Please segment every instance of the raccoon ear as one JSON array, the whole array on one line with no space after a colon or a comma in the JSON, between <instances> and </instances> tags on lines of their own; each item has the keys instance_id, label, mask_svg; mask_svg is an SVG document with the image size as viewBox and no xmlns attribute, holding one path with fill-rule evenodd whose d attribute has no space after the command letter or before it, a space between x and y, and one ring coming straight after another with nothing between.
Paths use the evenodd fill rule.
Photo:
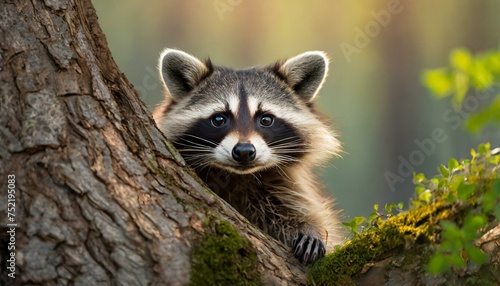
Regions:
<instances>
[{"instance_id":1,"label":"raccoon ear","mask_svg":"<svg viewBox=\"0 0 500 286\"><path fill-rule=\"evenodd\" d=\"M174 49L166 49L160 54L159 67L161 78L171 97L175 101L181 100L184 97L200 83L205 78L210 75L213 69L209 59L204 63L192 56L182 51Z\"/></svg>"},{"instance_id":2,"label":"raccoon ear","mask_svg":"<svg viewBox=\"0 0 500 286\"><path fill-rule=\"evenodd\" d=\"M322 86L327 74L329 61L325 53L320 51L310 51L298 55L294 57L284 61L276 63L273 69L278 76L286 81L289 86L305 101L308 102L312 101Z\"/></svg>"}]
</instances>

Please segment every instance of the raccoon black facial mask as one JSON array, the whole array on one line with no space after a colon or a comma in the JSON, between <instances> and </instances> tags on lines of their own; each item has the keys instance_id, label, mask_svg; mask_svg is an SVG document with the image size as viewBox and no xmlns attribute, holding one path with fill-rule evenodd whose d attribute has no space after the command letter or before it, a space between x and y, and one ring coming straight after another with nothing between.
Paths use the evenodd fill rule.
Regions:
<instances>
[{"instance_id":1,"label":"raccoon black facial mask","mask_svg":"<svg viewBox=\"0 0 500 286\"><path fill-rule=\"evenodd\" d=\"M336 211L332 211L332 199L324 197L311 169L339 152L340 146L335 134L319 119L312 102L321 88L328 70L328 60L323 52L314 51L304 53L268 66L237 70L212 65L210 60L202 61L182 51L167 49L161 54L159 68L166 91L166 99L154 112L154 117L159 127L180 152L186 161L210 188L263 230L290 246L298 259L308 263L317 260L340 241Z\"/></svg>"}]
</instances>

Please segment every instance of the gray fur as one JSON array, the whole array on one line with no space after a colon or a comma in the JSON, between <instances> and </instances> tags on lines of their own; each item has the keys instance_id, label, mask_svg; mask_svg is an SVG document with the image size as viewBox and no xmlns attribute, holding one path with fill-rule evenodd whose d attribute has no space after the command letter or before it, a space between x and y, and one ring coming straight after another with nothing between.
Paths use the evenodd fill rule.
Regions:
<instances>
[{"instance_id":1,"label":"gray fur","mask_svg":"<svg viewBox=\"0 0 500 286\"><path fill-rule=\"evenodd\" d=\"M165 50L160 59L160 70L167 92L166 100L152 113L159 127L180 151L186 161L212 190L255 224L272 236L289 246L300 260L308 263L316 260L324 255L325 245L327 252L342 241L336 211L332 210L333 200L323 195L322 188L311 169L325 162L330 156L339 154L340 145L334 134L313 109L311 102L323 84L328 68L328 61L323 52L308 52L270 66L238 70L212 66L209 61L204 63L181 51ZM245 166L236 162L230 153L236 143L251 143L256 149L256 159ZM209 124L216 114L222 114L228 123L219 129ZM259 119L268 113L276 123L269 128L258 125Z\"/></svg>"},{"instance_id":2,"label":"gray fur","mask_svg":"<svg viewBox=\"0 0 500 286\"><path fill-rule=\"evenodd\" d=\"M325 80L328 72L328 59L323 52L315 51L310 51L287 60L280 65L279 66L278 71L286 80L298 96L307 102L312 101L317 94Z\"/></svg>"},{"instance_id":3,"label":"gray fur","mask_svg":"<svg viewBox=\"0 0 500 286\"><path fill-rule=\"evenodd\" d=\"M162 52L160 59L160 66L161 76L166 88L170 92L170 96L175 100L180 100L190 92L210 71L207 66L196 58L188 54L178 50L171 49L167 49Z\"/></svg>"}]
</instances>

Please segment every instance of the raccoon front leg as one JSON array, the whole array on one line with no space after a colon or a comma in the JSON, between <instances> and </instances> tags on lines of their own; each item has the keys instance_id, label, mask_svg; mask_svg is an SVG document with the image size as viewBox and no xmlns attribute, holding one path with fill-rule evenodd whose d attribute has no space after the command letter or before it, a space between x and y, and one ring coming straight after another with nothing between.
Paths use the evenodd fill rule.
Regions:
<instances>
[{"instance_id":1,"label":"raccoon front leg","mask_svg":"<svg viewBox=\"0 0 500 286\"><path fill-rule=\"evenodd\" d=\"M301 262L308 263L312 263L325 256L326 248L324 243L320 235L313 230L303 229L298 231L292 241L292 249L294 254Z\"/></svg>"},{"instance_id":2,"label":"raccoon front leg","mask_svg":"<svg viewBox=\"0 0 500 286\"><path fill-rule=\"evenodd\" d=\"M266 182L270 196L275 200L268 204L268 221L272 222L278 238L291 247L294 254L301 262L311 263L325 256L326 252L332 250L334 244L339 244L337 225L338 225L337 213L332 208L332 200L322 195L320 190L314 183L313 177L310 175L306 181L305 175L309 175L307 171L302 171L300 176L293 173L288 173L295 176L284 176L278 179ZM296 178L293 182L290 178Z\"/></svg>"}]
</instances>

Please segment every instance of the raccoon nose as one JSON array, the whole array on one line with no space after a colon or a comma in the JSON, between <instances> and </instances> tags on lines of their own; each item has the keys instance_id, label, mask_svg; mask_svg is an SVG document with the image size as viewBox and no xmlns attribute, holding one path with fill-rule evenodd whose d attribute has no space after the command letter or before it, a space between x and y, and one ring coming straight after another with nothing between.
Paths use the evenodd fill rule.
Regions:
<instances>
[{"instance_id":1,"label":"raccoon nose","mask_svg":"<svg viewBox=\"0 0 500 286\"><path fill-rule=\"evenodd\" d=\"M239 143L237 144L236 144L232 151L232 155L233 159L240 163L246 163L250 162L254 160L256 156L256 150L254 146L250 143Z\"/></svg>"}]
</instances>

